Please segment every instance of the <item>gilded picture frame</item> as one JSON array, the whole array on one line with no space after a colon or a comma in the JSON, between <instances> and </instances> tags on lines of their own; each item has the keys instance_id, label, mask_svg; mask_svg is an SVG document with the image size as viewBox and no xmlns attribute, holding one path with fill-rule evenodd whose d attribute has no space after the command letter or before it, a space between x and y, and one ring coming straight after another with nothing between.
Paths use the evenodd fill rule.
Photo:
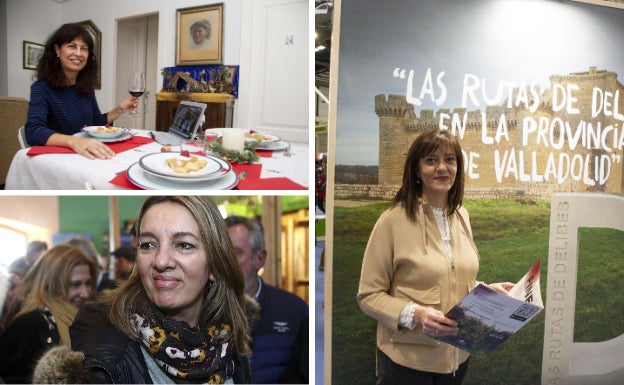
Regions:
<instances>
[{"instance_id":1,"label":"gilded picture frame","mask_svg":"<svg viewBox=\"0 0 624 385\"><path fill-rule=\"evenodd\" d=\"M35 70L37 66L39 60L44 51L44 45L28 41L23 41L23 69Z\"/></svg>"},{"instance_id":2,"label":"gilded picture frame","mask_svg":"<svg viewBox=\"0 0 624 385\"><path fill-rule=\"evenodd\" d=\"M218 64L223 64L223 23L224 7L223 3L187 8L177 10L176 15L177 22L176 35L176 53L175 58L176 66L189 65Z\"/></svg>"}]
</instances>

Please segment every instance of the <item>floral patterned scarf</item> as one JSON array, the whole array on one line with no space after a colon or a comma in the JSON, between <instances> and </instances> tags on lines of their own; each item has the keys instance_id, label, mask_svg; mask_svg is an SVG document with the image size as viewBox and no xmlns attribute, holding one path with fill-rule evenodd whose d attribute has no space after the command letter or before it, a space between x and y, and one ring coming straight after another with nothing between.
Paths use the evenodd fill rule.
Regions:
<instances>
[{"instance_id":1,"label":"floral patterned scarf","mask_svg":"<svg viewBox=\"0 0 624 385\"><path fill-rule=\"evenodd\" d=\"M214 325L205 330L190 326L186 322L176 321L165 316L151 303L145 306L132 316L130 321L133 328L144 345L164 372L178 382L196 382L200 381L211 384L221 384L234 373L234 347L231 334L231 326L223 323L218 327Z\"/></svg>"}]
</instances>

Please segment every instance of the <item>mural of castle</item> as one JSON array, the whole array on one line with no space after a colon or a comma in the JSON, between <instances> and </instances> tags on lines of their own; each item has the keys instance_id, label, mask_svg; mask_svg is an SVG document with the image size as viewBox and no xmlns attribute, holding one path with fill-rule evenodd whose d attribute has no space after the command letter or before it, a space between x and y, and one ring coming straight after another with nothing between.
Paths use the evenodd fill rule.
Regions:
<instances>
[{"instance_id":1,"label":"mural of castle","mask_svg":"<svg viewBox=\"0 0 624 385\"><path fill-rule=\"evenodd\" d=\"M510 108L507 99L499 105L485 107L485 120L481 110L469 111L461 107L454 110L440 109L435 116L433 110L422 109L419 117L403 95L376 95L375 100L375 112L379 118L379 184L387 187L400 185L406 153L414 139L424 130L444 125L459 137L465 157L474 168L466 171L466 196L475 196L477 191L493 190L547 197L557 192L587 192L623 193L624 189L622 146L624 123L624 86L617 79L617 74L609 71L599 71L592 67L586 72L550 76L550 88L537 93L538 101L530 91L514 90ZM560 107L561 94L552 93L573 89L575 112ZM514 101L519 94L527 96L529 103L516 105ZM603 109L598 113L591 113L598 108ZM535 106L532 112L527 106Z\"/></svg>"}]
</instances>

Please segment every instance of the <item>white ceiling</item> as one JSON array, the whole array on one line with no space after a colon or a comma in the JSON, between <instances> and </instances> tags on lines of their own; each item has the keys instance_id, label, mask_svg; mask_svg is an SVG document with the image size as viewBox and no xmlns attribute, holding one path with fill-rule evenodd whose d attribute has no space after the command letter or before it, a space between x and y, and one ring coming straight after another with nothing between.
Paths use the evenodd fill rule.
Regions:
<instances>
[{"instance_id":1,"label":"white ceiling","mask_svg":"<svg viewBox=\"0 0 624 385\"><path fill-rule=\"evenodd\" d=\"M331 44L331 35L332 31L334 2L331 0L315 0L315 23L316 37L315 46L324 45L326 48L315 53L315 78L317 87L328 87L329 83ZM571 1L624 9L624 0L571 0ZM69 1L67 0L54 0L57 1Z\"/></svg>"}]
</instances>

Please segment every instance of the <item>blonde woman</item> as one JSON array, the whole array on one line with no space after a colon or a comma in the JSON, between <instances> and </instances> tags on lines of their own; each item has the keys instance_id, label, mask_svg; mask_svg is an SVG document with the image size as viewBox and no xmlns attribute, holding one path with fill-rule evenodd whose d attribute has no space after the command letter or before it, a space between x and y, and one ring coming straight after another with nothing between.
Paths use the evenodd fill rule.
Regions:
<instances>
[{"instance_id":1,"label":"blonde woman","mask_svg":"<svg viewBox=\"0 0 624 385\"><path fill-rule=\"evenodd\" d=\"M249 326L251 313L258 313L253 301L245 297L243 275L236 258L226 225L214 203L208 197L186 196L171 197L159 196L148 198L144 204L137 220L138 251L136 265L128 279L117 289L105 293L96 304L87 306L81 310L71 328L72 349L76 352L90 383L252 383L249 361L250 349ZM54 359L65 353L59 351L52 357L52 352L40 362L42 377L35 376L35 381L70 381L66 378L52 378L60 373ZM83 378L80 373L74 373L72 378Z\"/></svg>"},{"instance_id":2,"label":"blonde woman","mask_svg":"<svg viewBox=\"0 0 624 385\"><path fill-rule=\"evenodd\" d=\"M17 292L9 309L9 317L6 330L0 338L0 377L7 383L31 383L31 376L37 360L47 350L59 344L70 345L69 327L78 311L95 292L95 279L98 270L93 260L76 248L68 245L59 245L51 249L36 262L27 274Z\"/></svg>"}]
</instances>

